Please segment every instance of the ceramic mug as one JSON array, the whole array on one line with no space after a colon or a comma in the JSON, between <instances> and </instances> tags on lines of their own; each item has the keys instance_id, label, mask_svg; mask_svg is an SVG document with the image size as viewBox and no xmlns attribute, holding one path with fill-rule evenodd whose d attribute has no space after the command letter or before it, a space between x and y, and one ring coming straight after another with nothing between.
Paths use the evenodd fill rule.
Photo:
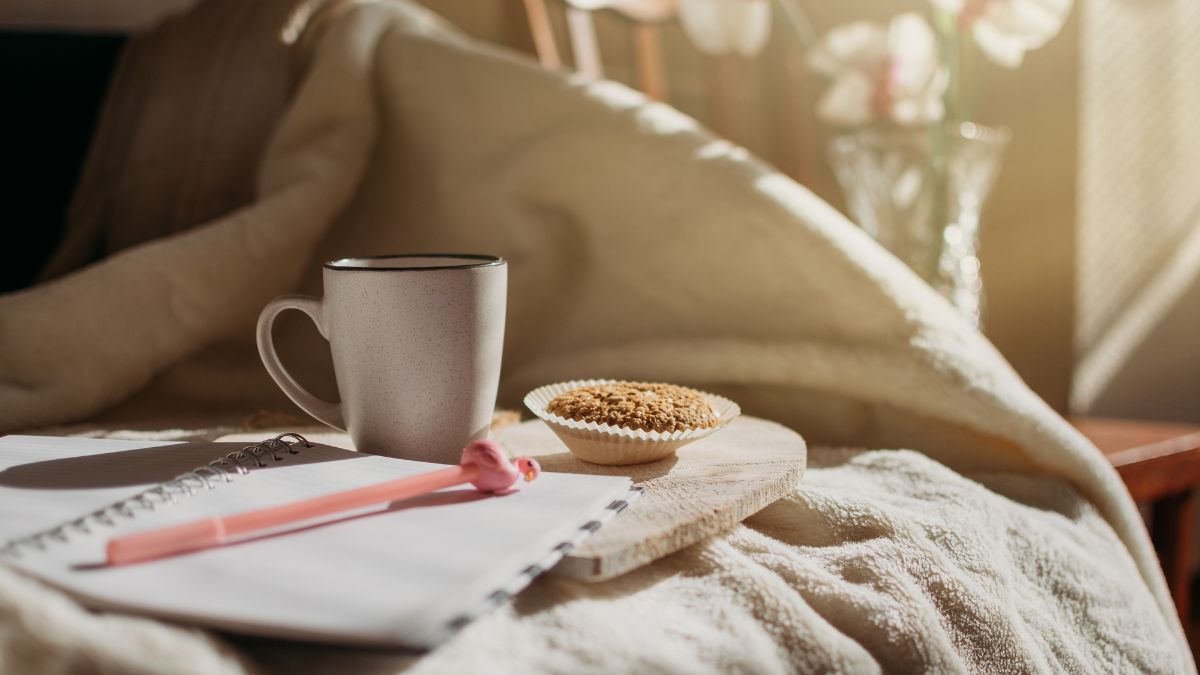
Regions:
<instances>
[{"instance_id":1,"label":"ceramic mug","mask_svg":"<svg viewBox=\"0 0 1200 675\"><path fill-rule=\"evenodd\" d=\"M268 373L293 402L321 422L349 433L357 449L365 452L417 460L454 464L459 462L463 446L471 440L486 437L493 414L499 381L506 311L507 263L499 257L482 255L426 254L347 258L326 262L323 270L324 298L288 295L270 301L259 316L257 331L258 350ZM330 344L340 403L324 401L304 389L289 374L276 353L271 331L275 318L287 308L307 313Z\"/></svg>"}]
</instances>

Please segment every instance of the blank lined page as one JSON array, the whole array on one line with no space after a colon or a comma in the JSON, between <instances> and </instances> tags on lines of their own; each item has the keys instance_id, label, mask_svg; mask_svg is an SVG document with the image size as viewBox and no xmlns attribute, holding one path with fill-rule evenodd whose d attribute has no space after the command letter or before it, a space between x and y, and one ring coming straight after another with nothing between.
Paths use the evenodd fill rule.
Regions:
<instances>
[{"instance_id":1,"label":"blank lined page","mask_svg":"<svg viewBox=\"0 0 1200 675\"><path fill-rule=\"evenodd\" d=\"M439 465L366 455L318 444L232 479L180 498L174 503L94 530L5 561L66 590L95 607L122 609L254 634L351 643L429 647L442 640L484 606L492 593L509 585L629 490L628 478L544 473L539 479L508 495L485 495L467 484L415 498L296 524L213 549L127 566L104 566L104 545L111 537L215 515L228 515L443 468ZM54 526L131 495L241 447L238 443L168 444L149 442L9 436L0 439L0 538L5 541Z\"/></svg>"}]
</instances>

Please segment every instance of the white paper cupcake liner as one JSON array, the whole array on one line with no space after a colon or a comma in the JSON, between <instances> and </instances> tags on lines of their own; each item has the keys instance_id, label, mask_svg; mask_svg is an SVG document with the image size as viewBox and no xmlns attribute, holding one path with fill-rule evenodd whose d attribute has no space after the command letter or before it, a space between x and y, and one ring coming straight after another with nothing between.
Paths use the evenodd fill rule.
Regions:
<instances>
[{"instance_id":1,"label":"white paper cupcake liner","mask_svg":"<svg viewBox=\"0 0 1200 675\"><path fill-rule=\"evenodd\" d=\"M741 413L739 406L731 400L709 393L696 390L708 400L719 422L714 427L665 432L650 431L622 428L606 424L568 419L547 411L548 402L563 393L577 388L614 383L618 380L578 380L542 386L528 393L524 399L524 404L549 426L575 456L582 460L598 464L615 465L646 463L667 457L686 444L707 436L726 426Z\"/></svg>"}]
</instances>

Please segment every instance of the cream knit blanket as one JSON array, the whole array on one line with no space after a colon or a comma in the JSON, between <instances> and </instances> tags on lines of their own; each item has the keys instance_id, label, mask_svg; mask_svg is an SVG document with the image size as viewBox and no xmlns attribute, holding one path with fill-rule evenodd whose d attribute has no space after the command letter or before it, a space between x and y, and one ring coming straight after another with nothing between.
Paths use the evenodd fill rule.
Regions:
<instances>
[{"instance_id":1,"label":"cream knit blanket","mask_svg":"<svg viewBox=\"0 0 1200 675\"><path fill-rule=\"evenodd\" d=\"M390 672L407 666L419 672L838 671L1026 672L1195 671L1138 512L1101 455L1028 390L990 345L902 266L818 198L668 107L650 103L619 85L572 80L465 39L410 5L342 3L286 33L303 36L293 55L301 76L264 153L253 202L183 233L146 241L37 288L0 297L0 431L91 416L151 383L139 404L178 420L203 405L268 406L279 400L257 364L249 341L253 317L269 297L298 288L319 294L315 260L347 254L448 250L496 252L511 261L509 321L501 402L510 405L535 384L576 377L606 376L678 381L726 393L751 413L783 421L818 445L851 445L875 450L813 449L810 471L794 493L733 531L609 583L589 585L545 579L432 654L419 657L220 638L143 619L92 615L54 593L0 568L0 670L240 672L245 669ZM319 380L322 344L312 330L296 329L284 358ZM128 197L151 166L123 164L119 179Z\"/></svg>"}]
</instances>

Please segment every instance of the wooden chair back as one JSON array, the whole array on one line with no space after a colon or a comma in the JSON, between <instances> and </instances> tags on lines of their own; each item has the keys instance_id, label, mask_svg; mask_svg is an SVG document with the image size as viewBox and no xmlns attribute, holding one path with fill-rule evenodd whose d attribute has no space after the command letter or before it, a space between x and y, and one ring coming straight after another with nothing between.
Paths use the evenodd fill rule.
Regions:
<instances>
[{"instance_id":1,"label":"wooden chair back","mask_svg":"<svg viewBox=\"0 0 1200 675\"><path fill-rule=\"evenodd\" d=\"M676 18L677 6L675 0L563 0L568 36L575 69L585 75L599 79L605 75L593 18L593 12L608 10L629 20L634 47L633 54L638 88L654 100L665 100L667 96L665 68L662 53L660 23ZM545 68L563 67L545 0L524 0L527 15L539 61Z\"/></svg>"},{"instance_id":2,"label":"wooden chair back","mask_svg":"<svg viewBox=\"0 0 1200 675\"><path fill-rule=\"evenodd\" d=\"M664 56L663 30L678 22L680 0L554 0L556 13L552 16L546 0L522 0L535 53L541 65L552 70L567 67L554 24L565 26L571 65L578 72L595 79L606 77L594 17L598 13L606 13L618 18L628 32L632 49L632 84L653 100L669 102L670 94ZM793 177L802 180L807 173L800 128L808 106L804 96L806 74L798 57L812 40L812 30L794 0L772 0L777 22L787 28L773 33L789 36L788 43L767 51L764 57L780 62L758 69L769 71L774 82L768 85L775 109L763 111L771 128L767 134L778 151L772 159ZM697 53L697 57L712 61L707 94L709 126L719 134L736 141L734 105L738 99L739 74L746 75L745 59L737 55L706 56Z\"/></svg>"}]
</instances>

